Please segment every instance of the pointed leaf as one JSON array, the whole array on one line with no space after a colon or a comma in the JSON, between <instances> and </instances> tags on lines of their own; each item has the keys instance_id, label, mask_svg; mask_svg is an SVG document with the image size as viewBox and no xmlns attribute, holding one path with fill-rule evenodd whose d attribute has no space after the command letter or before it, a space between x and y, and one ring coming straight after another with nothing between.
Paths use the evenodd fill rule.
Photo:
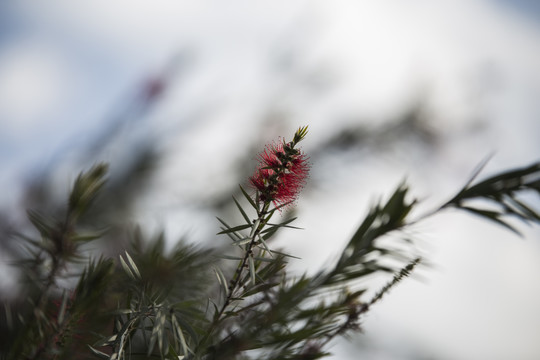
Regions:
<instances>
[{"instance_id":1,"label":"pointed leaf","mask_svg":"<svg viewBox=\"0 0 540 360\"><path fill-rule=\"evenodd\" d=\"M256 282L256 270L252 255L248 257L249 264L249 268L251 277L251 281L254 286Z\"/></svg>"},{"instance_id":2,"label":"pointed leaf","mask_svg":"<svg viewBox=\"0 0 540 360\"><path fill-rule=\"evenodd\" d=\"M515 198L511 197L508 197L507 201L508 201L513 205L519 209L527 219L532 220L539 222L540 222L540 214L539 214L524 203Z\"/></svg>"},{"instance_id":3,"label":"pointed leaf","mask_svg":"<svg viewBox=\"0 0 540 360\"><path fill-rule=\"evenodd\" d=\"M171 322L173 330L173 333L175 333L179 339L183 354L187 354L190 350L186 342L185 338L183 334L183 331L174 314L173 312L171 315Z\"/></svg>"},{"instance_id":4,"label":"pointed leaf","mask_svg":"<svg viewBox=\"0 0 540 360\"><path fill-rule=\"evenodd\" d=\"M159 333L160 321L158 320L159 310L155 317L154 316L153 322L153 326L149 344L147 352L147 355L149 358L152 353L156 343L159 337Z\"/></svg>"},{"instance_id":5,"label":"pointed leaf","mask_svg":"<svg viewBox=\"0 0 540 360\"><path fill-rule=\"evenodd\" d=\"M134 274L136 275L138 279L141 279L141 276L139 271L136 265L130 255L129 255L127 251L125 251L125 254L128 261L131 269L132 269Z\"/></svg>"},{"instance_id":6,"label":"pointed leaf","mask_svg":"<svg viewBox=\"0 0 540 360\"><path fill-rule=\"evenodd\" d=\"M28 210L27 213L28 218L30 221L39 232L41 236L46 238L49 237L52 232L53 228L50 223L50 220L47 219L42 215L37 212L32 210Z\"/></svg>"},{"instance_id":7,"label":"pointed leaf","mask_svg":"<svg viewBox=\"0 0 540 360\"><path fill-rule=\"evenodd\" d=\"M243 260L242 259L242 257L226 255L220 255L217 257L224 259L239 261Z\"/></svg>"},{"instance_id":8,"label":"pointed leaf","mask_svg":"<svg viewBox=\"0 0 540 360\"><path fill-rule=\"evenodd\" d=\"M523 235L516 229L512 226L506 222L500 219L500 214L496 212L469 207L465 206L460 206L459 209L462 209L470 212L481 217L485 218L505 227L513 232L519 236Z\"/></svg>"},{"instance_id":9,"label":"pointed leaf","mask_svg":"<svg viewBox=\"0 0 540 360\"><path fill-rule=\"evenodd\" d=\"M228 283L225 276L219 267L214 267L214 270L218 279L219 284L221 285L223 289L226 296L230 295L229 294L229 288Z\"/></svg>"},{"instance_id":10,"label":"pointed leaf","mask_svg":"<svg viewBox=\"0 0 540 360\"><path fill-rule=\"evenodd\" d=\"M62 324L64 320L65 310L66 310L68 297L69 297L67 292L64 290L62 298L62 302L60 306L59 312L58 313L57 322L60 326Z\"/></svg>"},{"instance_id":11,"label":"pointed leaf","mask_svg":"<svg viewBox=\"0 0 540 360\"><path fill-rule=\"evenodd\" d=\"M93 354L102 359L106 359L107 360L111 358L109 355L102 352L96 349L89 345L87 345L90 350L91 350Z\"/></svg>"},{"instance_id":12,"label":"pointed leaf","mask_svg":"<svg viewBox=\"0 0 540 360\"><path fill-rule=\"evenodd\" d=\"M130 268L127 264L123 259L121 255L119 257L121 265L127 275L134 280L136 279L135 275L133 273Z\"/></svg>"},{"instance_id":13,"label":"pointed leaf","mask_svg":"<svg viewBox=\"0 0 540 360\"><path fill-rule=\"evenodd\" d=\"M249 237L252 238L254 238L253 237L257 231L260 225L261 219L260 221L260 216L254 223L251 230Z\"/></svg>"},{"instance_id":14,"label":"pointed leaf","mask_svg":"<svg viewBox=\"0 0 540 360\"><path fill-rule=\"evenodd\" d=\"M233 199L237 207L241 213L247 224L251 224L251 220L250 219L239 203L233 195Z\"/></svg>"},{"instance_id":15,"label":"pointed leaf","mask_svg":"<svg viewBox=\"0 0 540 360\"><path fill-rule=\"evenodd\" d=\"M249 228L253 225L249 224L245 224L243 225L236 226L234 227L230 227L225 230L222 231L217 233L217 235L230 233L240 231Z\"/></svg>"},{"instance_id":16,"label":"pointed leaf","mask_svg":"<svg viewBox=\"0 0 540 360\"><path fill-rule=\"evenodd\" d=\"M233 244L239 246L247 244L251 242L252 240L252 239L248 237L244 237L244 238L237 240L233 241Z\"/></svg>"},{"instance_id":17,"label":"pointed leaf","mask_svg":"<svg viewBox=\"0 0 540 360\"><path fill-rule=\"evenodd\" d=\"M99 231L84 233L74 234L76 235L72 236L72 240L75 242L89 242L100 238L109 230L107 229Z\"/></svg>"},{"instance_id":18,"label":"pointed leaf","mask_svg":"<svg viewBox=\"0 0 540 360\"><path fill-rule=\"evenodd\" d=\"M244 196L248 201L252 207L256 210L258 210L258 206L256 205L254 201L244 189L240 184L240 189Z\"/></svg>"},{"instance_id":19,"label":"pointed leaf","mask_svg":"<svg viewBox=\"0 0 540 360\"><path fill-rule=\"evenodd\" d=\"M298 257L288 254L278 251L274 250L270 250L271 253L277 254L283 256L292 258L296 259L300 259L302 258Z\"/></svg>"},{"instance_id":20,"label":"pointed leaf","mask_svg":"<svg viewBox=\"0 0 540 360\"><path fill-rule=\"evenodd\" d=\"M265 249L265 250L269 252L270 256L272 256L272 251L271 253L270 249L266 243L263 237L259 236L258 239Z\"/></svg>"}]
</instances>

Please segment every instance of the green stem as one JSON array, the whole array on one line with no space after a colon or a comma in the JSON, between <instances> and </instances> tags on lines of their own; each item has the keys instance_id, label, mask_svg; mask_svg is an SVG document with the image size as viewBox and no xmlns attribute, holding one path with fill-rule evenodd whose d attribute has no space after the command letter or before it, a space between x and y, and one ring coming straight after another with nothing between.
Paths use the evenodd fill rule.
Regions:
<instances>
[{"instance_id":1,"label":"green stem","mask_svg":"<svg viewBox=\"0 0 540 360\"><path fill-rule=\"evenodd\" d=\"M199 344L199 348L210 336L214 331L218 324L221 320L224 313L233 300L233 294L238 287L242 276L243 270L246 268L248 260L251 255L253 246L257 243L257 238L269 219L265 219L266 215L271 203L270 201L266 201L263 205L262 210L257 212L258 216L254 223L250 237L250 241L245 249L245 253L236 270L230 285L229 286L229 291L224 303L218 312L214 317L214 319L208 330Z\"/></svg>"}]
</instances>

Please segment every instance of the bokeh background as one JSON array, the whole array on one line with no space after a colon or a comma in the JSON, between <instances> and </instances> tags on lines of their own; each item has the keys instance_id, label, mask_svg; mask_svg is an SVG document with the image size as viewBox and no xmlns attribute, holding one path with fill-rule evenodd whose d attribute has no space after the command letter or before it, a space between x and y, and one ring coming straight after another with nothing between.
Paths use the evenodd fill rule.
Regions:
<instances>
[{"instance_id":1,"label":"bokeh background","mask_svg":"<svg viewBox=\"0 0 540 360\"><path fill-rule=\"evenodd\" d=\"M24 209L39 204L59 205L78 172L100 160L112 164L109 218L128 227L138 223L149 235L163 228L170 243L181 237L204 244L227 241L214 235L219 226L214 215L231 216L230 197L253 171L255 155L269 141L292 134L300 125L309 125L310 133L302 146L313 164L311 178L295 209L302 231L283 232L274 244L303 259L290 264L295 272L312 271L332 261L352 234L372 203L392 190L405 178L420 201L420 212L430 210L457 192L484 158L492 156L484 171L485 176L540 159L540 4L534 0L294 1L58 1L34 1L0 2L0 171L2 229L24 225ZM364 321L365 334L333 344L334 359L540 359L540 230L520 225L525 238L477 219L449 212L422 222L413 233L418 250L432 265L394 290ZM9 251L0 255L0 289L4 295L16 287L17 274L9 267Z\"/></svg>"}]
</instances>

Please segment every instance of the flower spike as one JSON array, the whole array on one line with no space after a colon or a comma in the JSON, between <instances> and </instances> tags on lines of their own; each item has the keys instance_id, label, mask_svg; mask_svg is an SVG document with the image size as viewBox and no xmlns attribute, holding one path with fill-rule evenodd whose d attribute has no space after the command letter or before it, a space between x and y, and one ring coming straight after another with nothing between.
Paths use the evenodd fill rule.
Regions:
<instances>
[{"instance_id":1,"label":"flower spike","mask_svg":"<svg viewBox=\"0 0 540 360\"><path fill-rule=\"evenodd\" d=\"M259 164L254 174L249 180L251 186L257 190L259 195L259 202L266 204L273 203L277 208L294 202L305 183L309 173L310 165L306 156L303 152L295 147L307 134L307 126L298 129L295 134L293 139L290 143L284 141L267 145L265 150L258 155Z\"/></svg>"}]
</instances>

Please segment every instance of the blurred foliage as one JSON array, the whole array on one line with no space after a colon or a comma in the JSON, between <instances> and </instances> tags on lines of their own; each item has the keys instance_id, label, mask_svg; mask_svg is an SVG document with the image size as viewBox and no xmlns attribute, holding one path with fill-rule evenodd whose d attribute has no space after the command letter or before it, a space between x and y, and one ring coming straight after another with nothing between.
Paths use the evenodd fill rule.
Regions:
<instances>
[{"instance_id":1,"label":"blurred foliage","mask_svg":"<svg viewBox=\"0 0 540 360\"><path fill-rule=\"evenodd\" d=\"M423 260L382 241L391 234L397 236L407 249L412 245L402 230L423 219L410 219L411 210L417 205L406 184L400 184L387 200L376 204L371 208L333 266L321 270L313 275L292 276L287 273L287 255L270 248L266 241L284 228L293 228L294 218L285 217L278 223L270 221L278 209L263 206L241 187L233 202L243 221L230 226L227 219L219 219L222 225L220 235L228 236L234 247L228 250L195 246L180 239L172 249L167 249L164 233L146 239L143 229L135 229L116 239L117 231L106 222L112 210L99 201L105 195L113 205L117 196L122 199L122 187L111 181L106 186L107 166L99 164L76 177L63 212L56 207L52 214L30 210L27 217L35 230L31 236L21 232L11 232L23 251L11 252L22 280L13 294L2 294L3 310L0 316L0 358L5 359L250 359L316 359L326 356L332 340L361 330L362 317L396 285L411 273ZM540 163L505 172L474 183L474 176L459 193L429 215L452 208L476 214L512 229L509 219L515 218L532 223L540 223L540 215L527 200L540 194ZM363 280L376 274L391 274L391 279L378 291ZM122 250L108 254L88 246L102 238ZM136 163L132 171L146 167Z\"/></svg>"},{"instance_id":2,"label":"blurred foliage","mask_svg":"<svg viewBox=\"0 0 540 360\"><path fill-rule=\"evenodd\" d=\"M164 232L147 237L144 225L134 229L131 223L132 211L151 182L161 155L156 149L157 140L145 131L143 139L130 139L134 146L121 150L129 154L113 160L110 167L100 164L83 173L75 180L68 198L58 196L54 175L67 176L58 161L28 186L24 206L30 208L27 222L21 222L9 212L0 217L1 246L4 256L12 260L18 284L0 295L4 307L0 313L0 359L203 359L314 359L326 356L333 339L360 331L363 316L395 286L426 260L415 257L412 243L401 231L422 219L410 219L410 212L417 204L406 184L400 184L388 199L373 205L335 263L311 275L293 276L287 273L287 255L269 247L267 241L283 228L293 228L294 214L288 211L277 224L270 221L275 211L262 212L243 188L222 189L209 198L196 200L220 217L221 234L228 237L234 246L230 249L196 246L183 239L166 239ZM509 217L538 224L539 214L527 201L527 193L539 194L539 163L474 183L473 179L454 197L431 214L451 208L473 213L515 230ZM361 120L328 135L309 156L315 162L330 153L361 150L385 152L406 142L432 149L437 146L440 134L425 121L424 110L420 102L398 118L376 126L361 125ZM146 116L166 92L176 66L184 67L182 55L162 73L148 79L130 104L120 109L93 143L86 144L86 153L74 156L74 167L86 166L103 156L123 131ZM240 182L252 173L246 165L270 131L277 135L283 128L284 121L277 110L270 107L267 121L258 136L250 136L251 148L235 160L229 173ZM374 289L365 280L381 273L390 279L384 287ZM206 109L195 109L186 123L192 127ZM229 225L232 209L238 211L243 223ZM396 236L401 247L392 246L384 241L390 235ZM62 149L60 157L70 152ZM176 244L171 250L166 245Z\"/></svg>"},{"instance_id":3,"label":"blurred foliage","mask_svg":"<svg viewBox=\"0 0 540 360\"><path fill-rule=\"evenodd\" d=\"M526 193L540 193L540 163L536 163L529 166L506 172L472 185L472 182L483 166L481 166L472 178L458 194L442 206L445 207L454 207L468 211L474 214L488 219L506 227L519 235L521 233L506 219L512 217L527 222L540 222L540 215L520 197ZM482 206L471 206L475 200L482 200L487 203Z\"/></svg>"}]
</instances>

